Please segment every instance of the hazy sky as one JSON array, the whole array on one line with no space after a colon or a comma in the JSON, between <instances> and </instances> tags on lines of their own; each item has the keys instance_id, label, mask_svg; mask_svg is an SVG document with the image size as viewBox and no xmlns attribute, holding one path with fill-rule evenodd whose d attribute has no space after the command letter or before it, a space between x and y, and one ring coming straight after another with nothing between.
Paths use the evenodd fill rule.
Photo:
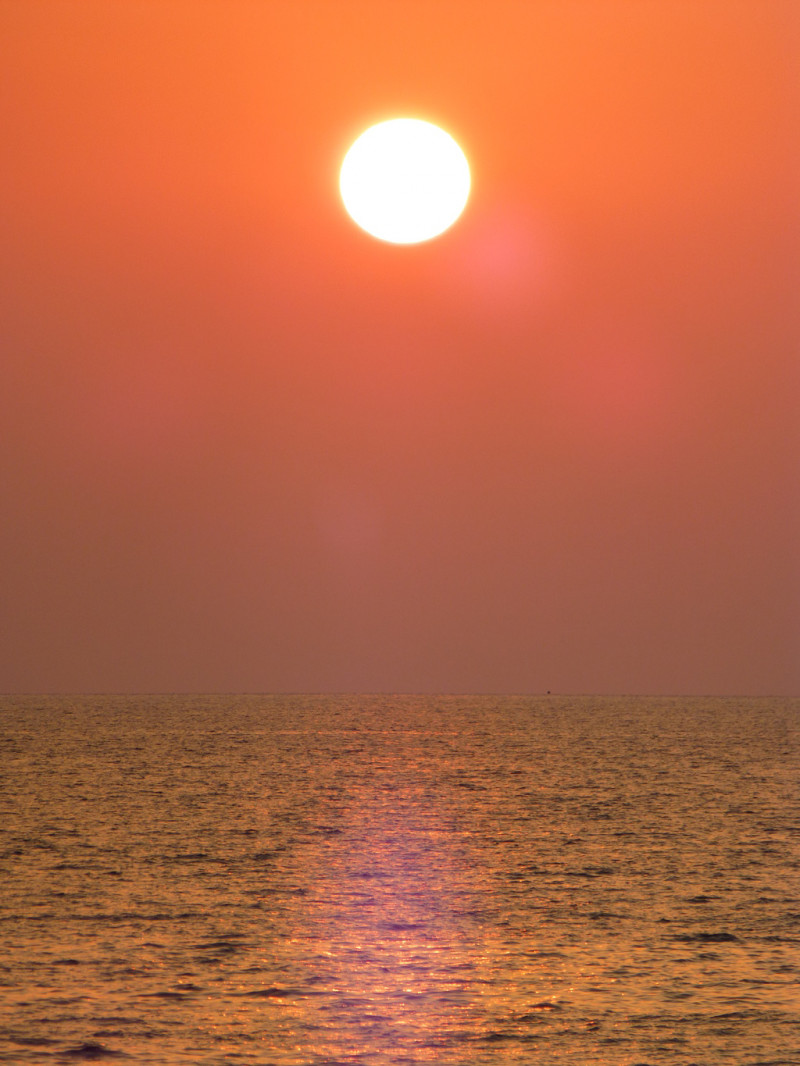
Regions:
<instances>
[{"instance_id":1,"label":"hazy sky","mask_svg":"<svg viewBox=\"0 0 800 1066\"><path fill-rule=\"evenodd\" d=\"M0 691L484 691L800 693L799 119L800 5L792 1L421 0L3 1L0 7L0 442ZM338 165L353 139L371 123L404 114L439 123L458 140L472 164L473 193L462 219L440 239L409 248L369 238L345 214L338 195Z\"/></svg>"}]
</instances>

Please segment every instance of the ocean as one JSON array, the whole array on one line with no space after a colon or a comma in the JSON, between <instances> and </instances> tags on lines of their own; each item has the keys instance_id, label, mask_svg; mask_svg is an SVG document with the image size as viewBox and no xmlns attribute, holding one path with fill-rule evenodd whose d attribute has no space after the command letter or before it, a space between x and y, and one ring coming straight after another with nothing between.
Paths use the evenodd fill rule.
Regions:
<instances>
[{"instance_id":1,"label":"ocean","mask_svg":"<svg viewBox=\"0 0 800 1066\"><path fill-rule=\"evenodd\" d=\"M286 1066L569 1063L578 1066L798 1066L800 1062L800 699L420 696L172 696L4 697L0 700L0 1063L29 1064L117 1060L121 1063Z\"/></svg>"}]
</instances>

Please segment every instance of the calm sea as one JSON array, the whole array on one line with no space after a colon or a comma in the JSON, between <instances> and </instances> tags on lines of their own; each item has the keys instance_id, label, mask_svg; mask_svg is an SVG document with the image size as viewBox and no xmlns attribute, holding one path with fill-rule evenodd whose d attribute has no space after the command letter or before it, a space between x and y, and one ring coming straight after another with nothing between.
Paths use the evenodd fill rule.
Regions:
<instances>
[{"instance_id":1,"label":"calm sea","mask_svg":"<svg viewBox=\"0 0 800 1066\"><path fill-rule=\"evenodd\" d=\"M262 1064L574 1064L578 1066L800 1064L800 700L407 696L3 697L0 821L0 1061L18 1064L105 1060L149 1064Z\"/></svg>"}]
</instances>

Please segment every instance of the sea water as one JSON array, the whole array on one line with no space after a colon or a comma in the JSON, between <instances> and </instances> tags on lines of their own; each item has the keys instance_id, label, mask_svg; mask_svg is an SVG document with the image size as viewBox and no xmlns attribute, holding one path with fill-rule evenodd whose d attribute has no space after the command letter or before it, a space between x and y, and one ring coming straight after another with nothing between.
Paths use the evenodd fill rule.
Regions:
<instances>
[{"instance_id":1,"label":"sea water","mask_svg":"<svg viewBox=\"0 0 800 1066\"><path fill-rule=\"evenodd\" d=\"M800 1064L800 701L768 699L375 696L3 697L0 830L0 1061L22 1064L104 1060L148 1064L465 1064L570 1063L578 1066Z\"/></svg>"}]
</instances>

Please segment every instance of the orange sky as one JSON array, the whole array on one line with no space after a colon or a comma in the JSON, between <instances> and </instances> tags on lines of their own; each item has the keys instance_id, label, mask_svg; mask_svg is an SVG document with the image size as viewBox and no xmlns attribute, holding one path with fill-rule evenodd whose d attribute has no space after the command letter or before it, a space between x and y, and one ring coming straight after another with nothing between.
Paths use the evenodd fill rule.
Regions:
<instances>
[{"instance_id":1,"label":"orange sky","mask_svg":"<svg viewBox=\"0 0 800 1066\"><path fill-rule=\"evenodd\" d=\"M790 693L800 692L800 536L798 122L799 7L790 0L671 1L272 0L61 2L7 0L0 7L2 419L0 690L496 691ZM438 240L407 248L371 240L342 211L337 169L352 140L370 123L401 114L427 118L452 132L470 158L474 189L462 219Z\"/></svg>"}]
</instances>

